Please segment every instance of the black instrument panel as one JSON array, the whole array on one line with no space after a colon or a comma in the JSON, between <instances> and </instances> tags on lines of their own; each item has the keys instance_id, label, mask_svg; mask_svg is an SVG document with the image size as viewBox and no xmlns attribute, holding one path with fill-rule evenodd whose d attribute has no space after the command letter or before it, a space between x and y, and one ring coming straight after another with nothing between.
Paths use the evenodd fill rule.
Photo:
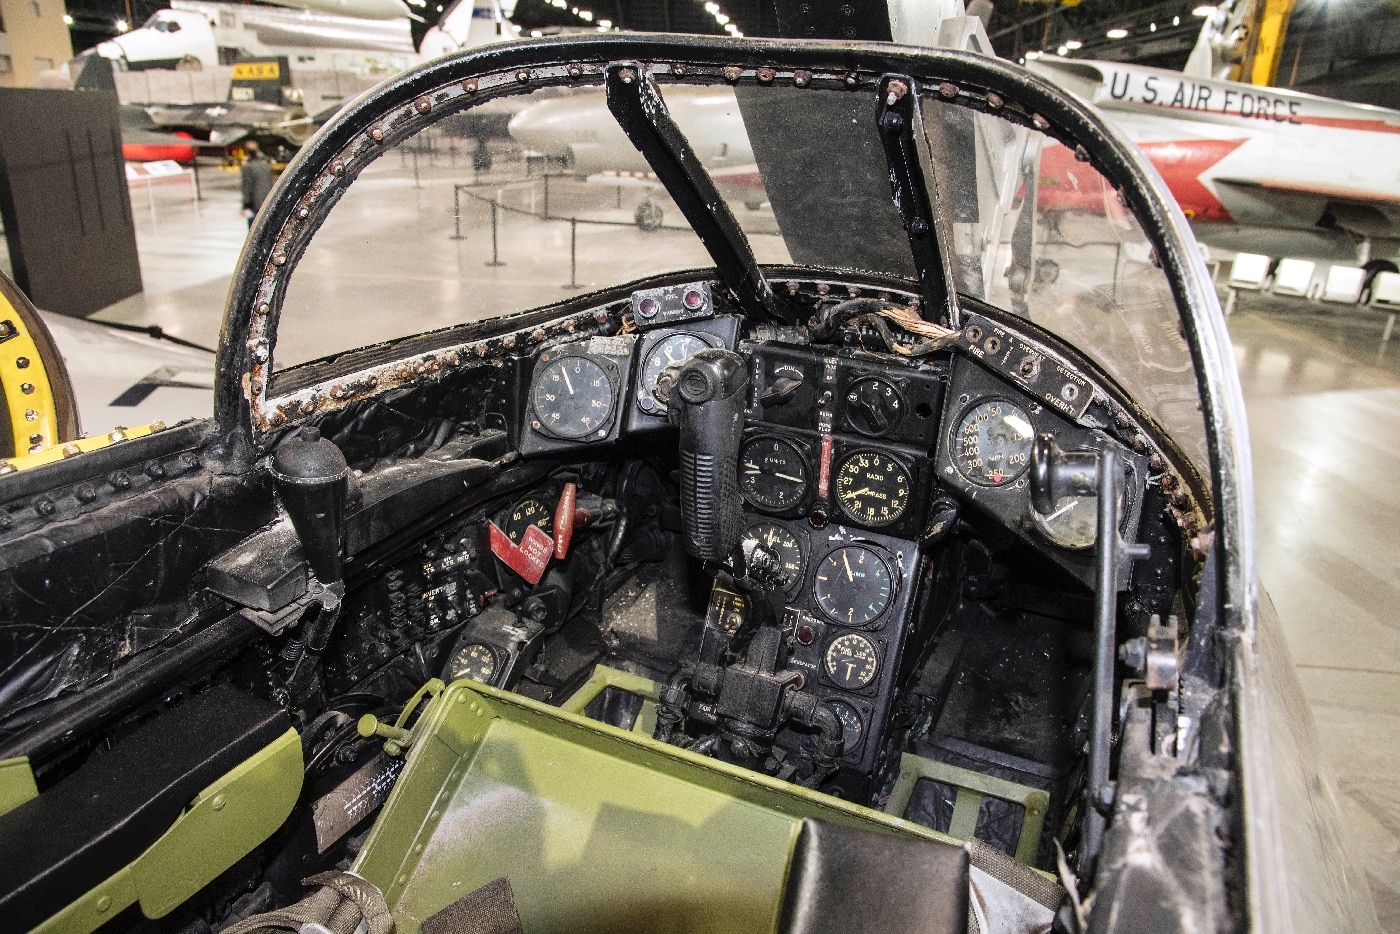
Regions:
<instances>
[{"instance_id":1,"label":"black instrument panel","mask_svg":"<svg viewBox=\"0 0 1400 934\"><path fill-rule=\"evenodd\" d=\"M787 579L783 626L791 649L786 668L802 673L804 689L835 705L845 731L846 745L842 763L861 775L872 769L893 700L901 653L909 628L903 624L913 605L920 558L917 543L834 524L818 530L804 519L783 520L748 511L745 538L753 538L779 555Z\"/></svg>"}]
</instances>

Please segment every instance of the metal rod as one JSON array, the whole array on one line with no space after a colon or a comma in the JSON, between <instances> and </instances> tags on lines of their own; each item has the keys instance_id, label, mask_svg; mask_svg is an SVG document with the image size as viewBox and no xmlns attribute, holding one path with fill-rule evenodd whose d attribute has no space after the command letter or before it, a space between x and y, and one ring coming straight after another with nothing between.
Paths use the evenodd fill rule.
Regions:
<instances>
[{"instance_id":1,"label":"metal rod","mask_svg":"<svg viewBox=\"0 0 1400 934\"><path fill-rule=\"evenodd\" d=\"M198 155L192 160L191 167L195 197L195 201L202 201L202 191L199 178L198 167Z\"/></svg>"},{"instance_id":2,"label":"metal rod","mask_svg":"<svg viewBox=\"0 0 1400 934\"><path fill-rule=\"evenodd\" d=\"M550 216L550 176L547 171L543 177L543 218L548 220Z\"/></svg>"},{"instance_id":3,"label":"metal rod","mask_svg":"<svg viewBox=\"0 0 1400 934\"><path fill-rule=\"evenodd\" d=\"M418 153L417 146L413 150L413 170L415 182L415 188L422 188L419 176Z\"/></svg>"},{"instance_id":4,"label":"metal rod","mask_svg":"<svg viewBox=\"0 0 1400 934\"><path fill-rule=\"evenodd\" d=\"M493 253L492 260L486 265L491 266L500 266L505 265L499 261L498 252L498 212L499 206L497 201L493 199L491 203L492 252Z\"/></svg>"},{"instance_id":5,"label":"metal rod","mask_svg":"<svg viewBox=\"0 0 1400 934\"><path fill-rule=\"evenodd\" d=\"M463 239L461 232L460 206L461 184L454 184L454 240L459 240Z\"/></svg>"},{"instance_id":6,"label":"metal rod","mask_svg":"<svg viewBox=\"0 0 1400 934\"><path fill-rule=\"evenodd\" d=\"M571 232L571 278L567 288L574 289L579 288L576 279L576 263L577 253L576 248L577 218L570 218Z\"/></svg>"},{"instance_id":7,"label":"metal rod","mask_svg":"<svg viewBox=\"0 0 1400 934\"><path fill-rule=\"evenodd\" d=\"M1147 557L1150 551L1145 544L1123 542L1119 530L1119 486L1121 475L1116 451L1110 444L1099 455L1097 491L1097 536L1095 552L1095 633L1091 730L1083 809L1084 819L1079 866L1081 878L1092 878L1107 822L1103 806L1111 800L1109 784L1116 656L1116 623L1118 588L1118 568L1123 559L1135 560Z\"/></svg>"}]
</instances>

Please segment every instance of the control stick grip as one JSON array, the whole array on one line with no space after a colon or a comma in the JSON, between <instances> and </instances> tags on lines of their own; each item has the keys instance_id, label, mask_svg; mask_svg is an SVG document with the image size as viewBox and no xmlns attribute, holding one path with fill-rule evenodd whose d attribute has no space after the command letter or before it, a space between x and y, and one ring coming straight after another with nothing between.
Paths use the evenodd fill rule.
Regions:
<instances>
[{"instance_id":1,"label":"control stick grip","mask_svg":"<svg viewBox=\"0 0 1400 934\"><path fill-rule=\"evenodd\" d=\"M691 356L680 369L668 403L670 418L679 427L680 491L684 533L688 552L699 560L725 561L740 541L743 523L737 477L738 460L749 377L746 361L735 352L723 349L706 349Z\"/></svg>"}]
</instances>

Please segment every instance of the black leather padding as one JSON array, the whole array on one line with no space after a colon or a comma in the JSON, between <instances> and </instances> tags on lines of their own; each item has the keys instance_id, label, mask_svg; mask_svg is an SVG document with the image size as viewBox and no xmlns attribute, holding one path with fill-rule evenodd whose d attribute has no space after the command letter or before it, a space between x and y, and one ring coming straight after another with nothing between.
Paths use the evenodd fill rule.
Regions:
<instances>
[{"instance_id":1,"label":"black leather padding","mask_svg":"<svg viewBox=\"0 0 1400 934\"><path fill-rule=\"evenodd\" d=\"M965 847L955 844L877 833L806 818L793 851L778 934L964 934L967 927L969 888L969 856Z\"/></svg>"},{"instance_id":2,"label":"black leather padding","mask_svg":"<svg viewBox=\"0 0 1400 934\"><path fill-rule=\"evenodd\" d=\"M28 931L138 857L168 829L196 794L284 733L291 721L280 707L221 684L154 718L44 793L0 817L0 931Z\"/></svg>"}]
</instances>

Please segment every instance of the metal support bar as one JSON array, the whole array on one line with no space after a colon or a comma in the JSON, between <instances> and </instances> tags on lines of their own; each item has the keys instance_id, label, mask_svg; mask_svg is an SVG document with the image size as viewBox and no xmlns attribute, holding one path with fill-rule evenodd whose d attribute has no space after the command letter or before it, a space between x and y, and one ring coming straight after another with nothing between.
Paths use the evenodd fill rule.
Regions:
<instances>
[{"instance_id":1,"label":"metal support bar","mask_svg":"<svg viewBox=\"0 0 1400 934\"><path fill-rule=\"evenodd\" d=\"M794 324L797 315L773 291L760 270L743 231L681 131L673 121L656 86L638 65L614 64L607 69L606 100L615 119L661 181L716 263L720 276L747 314Z\"/></svg>"},{"instance_id":2,"label":"metal support bar","mask_svg":"<svg viewBox=\"0 0 1400 934\"><path fill-rule=\"evenodd\" d=\"M499 261L498 252L498 222L499 204L494 198L491 202L491 216L492 260L485 265L491 266L501 266L505 264Z\"/></svg>"},{"instance_id":3,"label":"metal support bar","mask_svg":"<svg viewBox=\"0 0 1400 934\"><path fill-rule=\"evenodd\" d=\"M934 211L921 164L918 141L922 137L917 85L912 78L905 76L887 76L880 82L876 119L888 166L893 200L908 236L910 248L921 286L924 319L935 321L944 316L953 328L958 326L957 312L946 272L946 266L934 225Z\"/></svg>"},{"instance_id":4,"label":"metal support bar","mask_svg":"<svg viewBox=\"0 0 1400 934\"><path fill-rule=\"evenodd\" d=\"M1119 491L1121 476L1116 449L1109 445L1099 455L1097 494L1097 539L1095 553L1096 591L1095 633L1091 730L1083 810L1084 820L1079 866L1081 877L1092 877L1107 823L1106 809L1111 803L1109 780L1114 701L1114 681L1116 657L1116 622L1120 567L1148 557L1151 549L1145 544L1124 542L1119 530L1120 516Z\"/></svg>"},{"instance_id":5,"label":"metal support bar","mask_svg":"<svg viewBox=\"0 0 1400 934\"><path fill-rule=\"evenodd\" d=\"M578 222L577 218L570 218L570 251L571 273L570 282L564 287L568 289L576 289L580 287L576 280L577 258L577 230Z\"/></svg>"},{"instance_id":6,"label":"metal support bar","mask_svg":"<svg viewBox=\"0 0 1400 934\"><path fill-rule=\"evenodd\" d=\"M461 206L460 201L462 185L458 184L454 184L453 188L454 194L454 234L452 239L457 240L463 239L461 232Z\"/></svg>"}]
</instances>

